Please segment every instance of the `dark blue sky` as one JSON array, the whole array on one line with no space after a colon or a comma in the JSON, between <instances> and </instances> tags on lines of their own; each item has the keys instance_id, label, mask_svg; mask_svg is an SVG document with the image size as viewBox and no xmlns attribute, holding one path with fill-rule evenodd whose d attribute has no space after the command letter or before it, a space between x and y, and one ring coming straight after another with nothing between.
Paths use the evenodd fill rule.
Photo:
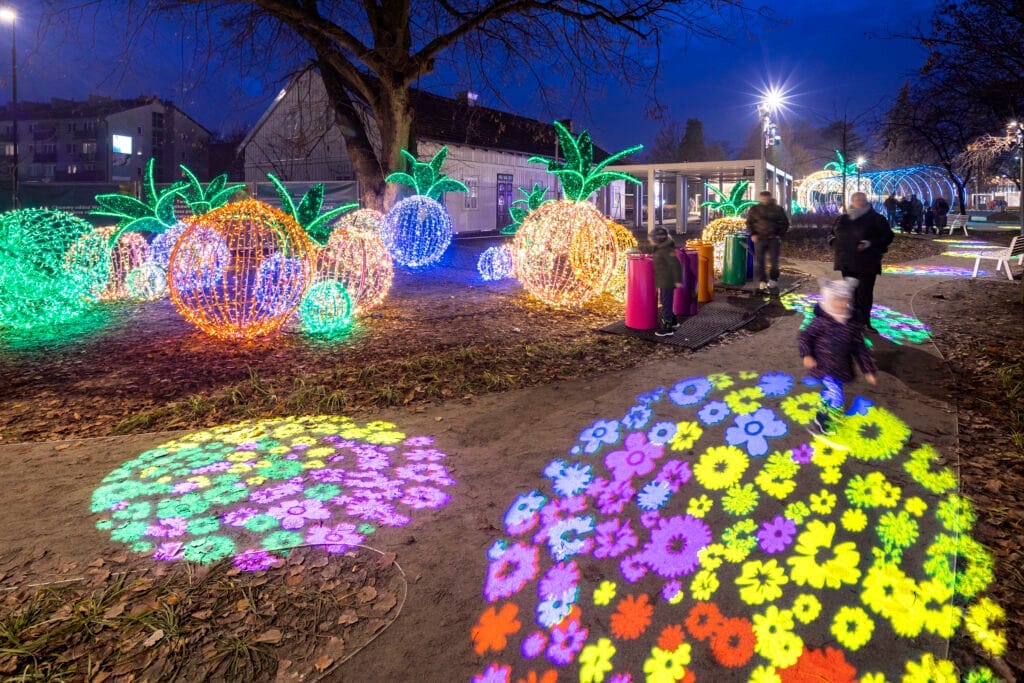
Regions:
<instances>
[{"instance_id":1,"label":"dark blue sky","mask_svg":"<svg viewBox=\"0 0 1024 683\"><path fill-rule=\"evenodd\" d=\"M658 94L669 119L703 118L707 137L740 145L754 119L753 107L758 89L767 81L785 82L792 98L788 115L818 122L846 108L854 116L882 102L883 108L923 59L921 48L910 42L883 38L890 33L908 30L927 21L935 4L930 0L779 0L767 3L780 21L732 29L728 41L699 41L665 45ZM127 67L124 62L123 40L137 20L109 10L68 27L48 25L37 0L12 0L22 17L19 29L19 87L21 99L80 98L91 93L122 96L154 93L172 99L214 132L253 123L278 90L286 72L244 76L236 65L212 64L181 38L181 27L167 22L141 35ZM591 98L588 106L571 111L545 111L530 88L507 88L503 98L520 113L546 119L571 115L580 127L589 127L601 145L611 149L650 141L661 123L644 118L646 96L643 92L611 92L605 87ZM9 37L0 31L0 93L9 99ZM425 80L422 86L445 94L467 86L440 74ZM481 103L504 107L485 92Z\"/></svg>"}]
</instances>

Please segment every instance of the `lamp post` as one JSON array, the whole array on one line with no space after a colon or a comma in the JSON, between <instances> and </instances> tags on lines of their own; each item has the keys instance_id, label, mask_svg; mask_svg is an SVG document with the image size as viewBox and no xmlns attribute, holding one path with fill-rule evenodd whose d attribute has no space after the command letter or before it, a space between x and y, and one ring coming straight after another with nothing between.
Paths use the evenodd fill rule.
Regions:
<instances>
[{"instance_id":1,"label":"lamp post","mask_svg":"<svg viewBox=\"0 0 1024 683\"><path fill-rule=\"evenodd\" d=\"M861 172L862 166L866 163L866 159L863 157L858 157L856 160L856 173L857 177L856 180L857 192L863 192L863 188L861 186Z\"/></svg>"},{"instance_id":2,"label":"lamp post","mask_svg":"<svg viewBox=\"0 0 1024 683\"><path fill-rule=\"evenodd\" d=\"M757 107L762 136L761 153L761 165L763 181L762 190L770 190L768 179L768 151L780 142L777 127L774 121L773 117L785 103L785 96L779 88L769 88L763 92Z\"/></svg>"},{"instance_id":3,"label":"lamp post","mask_svg":"<svg viewBox=\"0 0 1024 683\"><path fill-rule=\"evenodd\" d=\"M13 152L12 175L12 209L19 208L19 195L18 191L19 173L19 142L18 119L17 70L16 29L17 14L12 7L1 7L0 12L0 22L11 24L11 32L12 43L11 47L12 79L12 105L11 110L13 122Z\"/></svg>"},{"instance_id":4,"label":"lamp post","mask_svg":"<svg viewBox=\"0 0 1024 683\"><path fill-rule=\"evenodd\" d=\"M1017 121L1012 121L1008 126L1008 135L1015 137L1019 168L1018 167L1019 211L1020 235L1024 236L1024 124Z\"/></svg>"}]
</instances>

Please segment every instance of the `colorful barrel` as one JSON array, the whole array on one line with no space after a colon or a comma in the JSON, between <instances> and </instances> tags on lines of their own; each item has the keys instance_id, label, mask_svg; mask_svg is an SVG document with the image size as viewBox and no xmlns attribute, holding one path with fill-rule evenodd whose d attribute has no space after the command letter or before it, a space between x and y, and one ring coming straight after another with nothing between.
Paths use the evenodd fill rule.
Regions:
<instances>
[{"instance_id":1,"label":"colorful barrel","mask_svg":"<svg viewBox=\"0 0 1024 683\"><path fill-rule=\"evenodd\" d=\"M746 233L729 233L725 239L722 275L722 282L728 285L741 286L746 282L747 251L745 247Z\"/></svg>"},{"instance_id":2,"label":"colorful barrel","mask_svg":"<svg viewBox=\"0 0 1024 683\"><path fill-rule=\"evenodd\" d=\"M754 273L754 244L752 238L748 233L743 233L746 235L747 253L747 269L746 276L747 280L752 280Z\"/></svg>"},{"instance_id":3,"label":"colorful barrel","mask_svg":"<svg viewBox=\"0 0 1024 683\"><path fill-rule=\"evenodd\" d=\"M629 254L627 258L626 279L625 322L627 327L639 330L648 330L657 328L658 314L658 294L655 284L653 258L646 254Z\"/></svg>"},{"instance_id":4,"label":"colorful barrel","mask_svg":"<svg viewBox=\"0 0 1024 683\"><path fill-rule=\"evenodd\" d=\"M676 289L674 297L673 310L676 316L692 316L697 314L697 288L698 266L698 254L694 251L688 251L683 248L679 248L676 253L682 264L683 280L682 278L683 287Z\"/></svg>"},{"instance_id":5,"label":"colorful barrel","mask_svg":"<svg viewBox=\"0 0 1024 683\"><path fill-rule=\"evenodd\" d=\"M699 304L713 300L713 293L714 272L713 268L714 248L713 243L697 240L690 240L686 245L688 250L696 250L698 255L698 277L697 296Z\"/></svg>"}]
</instances>

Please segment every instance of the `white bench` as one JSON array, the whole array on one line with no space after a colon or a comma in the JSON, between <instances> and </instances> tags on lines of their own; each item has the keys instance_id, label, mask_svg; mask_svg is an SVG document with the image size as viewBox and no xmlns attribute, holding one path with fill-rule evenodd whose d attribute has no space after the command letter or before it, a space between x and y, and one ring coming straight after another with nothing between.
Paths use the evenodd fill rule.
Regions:
<instances>
[{"instance_id":1,"label":"white bench","mask_svg":"<svg viewBox=\"0 0 1024 683\"><path fill-rule=\"evenodd\" d=\"M949 231L948 235L952 235L957 229L962 229L965 236L969 236L968 229L969 216L964 214L954 214L948 226Z\"/></svg>"},{"instance_id":2,"label":"white bench","mask_svg":"<svg viewBox=\"0 0 1024 683\"><path fill-rule=\"evenodd\" d=\"M972 277L977 277L978 271L982 260L984 259L997 261L996 270L1004 269L1009 280L1013 280L1013 276L1010 268L1010 261L1016 258L1019 266L1024 264L1024 240L1019 236L1015 236L1012 240L1008 248L1001 250L995 250L983 253L979 252L974 254L976 259L973 272Z\"/></svg>"}]
</instances>

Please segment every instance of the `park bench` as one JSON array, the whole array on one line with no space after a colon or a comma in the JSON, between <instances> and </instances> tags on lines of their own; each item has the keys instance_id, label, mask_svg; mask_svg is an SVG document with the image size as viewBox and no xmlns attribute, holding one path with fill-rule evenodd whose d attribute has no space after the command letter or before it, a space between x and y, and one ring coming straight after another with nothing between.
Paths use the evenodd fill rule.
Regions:
<instances>
[{"instance_id":1,"label":"park bench","mask_svg":"<svg viewBox=\"0 0 1024 683\"><path fill-rule=\"evenodd\" d=\"M976 259L973 272L972 277L977 277L980 264L983 259L993 260L997 261L996 270L1004 269L1009 280L1013 280L1013 276L1010 268L1010 261L1016 258L1019 266L1024 264L1024 239L1020 236L1015 236L1007 248L1002 250L995 250L988 252L980 252L973 254Z\"/></svg>"},{"instance_id":2,"label":"park bench","mask_svg":"<svg viewBox=\"0 0 1024 683\"><path fill-rule=\"evenodd\" d=\"M965 236L969 236L968 229L969 216L965 214L954 214L948 226L949 231L948 235L952 235L957 229L962 229Z\"/></svg>"}]
</instances>

